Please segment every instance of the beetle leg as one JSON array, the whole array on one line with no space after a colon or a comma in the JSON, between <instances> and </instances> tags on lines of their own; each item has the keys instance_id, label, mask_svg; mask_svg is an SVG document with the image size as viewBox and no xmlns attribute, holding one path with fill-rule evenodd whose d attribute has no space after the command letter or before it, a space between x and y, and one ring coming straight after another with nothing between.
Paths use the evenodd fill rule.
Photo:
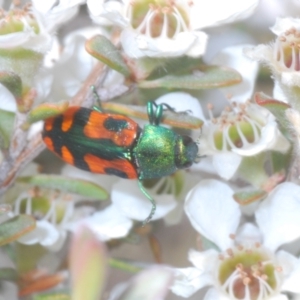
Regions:
<instances>
[{"instance_id":1,"label":"beetle leg","mask_svg":"<svg viewBox=\"0 0 300 300\"><path fill-rule=\"evenodd\" d=\"M151 125L160 125L161 120L163 115L163 107L165 104L158 105L154 102L150 102L150 100L147 104L147 110L148 114L149 122ZM156 108L154 111L154 107Z\"/></svg>"},{"instance_id":2,"label":"beetle leg","mask_svg":"<svg viewBox=\"0 0 300 300\"><path fill-rule=\"evenodd\" d=\"M153 105L154 107L155 103L150 101L148 102L147 103L147 110L149 122L152 126L154 122L154 110Z\"/></svg>"},{"instance_id":3,"label":"beetle leg","mask_svg":"<svg viewBox=\"0 0 300 300\"><path fill-rule=\"evenodd\" d=\"M149 194L145 189L143 185L141 180L139 178L138 182L139 186L140 189L143 193L148 199L151 202L152 206L149 216L143 221L143 226L145 226L152 218L156 210L156 203L155 201Z\"/></svg>"},{"instance_id":4,"label":"beetle leg","mask_svg":"<svg viewBox=\"0 0 300 300\"><path fill-rule=\"evenodd\" d=\"M97 103L97 107L95 104L93 107L93 109L101 113L105 111L103 111L101 103L100 98L96 90L96 88L93 84L91 87L93 95Z\"/></svg>"}]
</instances>

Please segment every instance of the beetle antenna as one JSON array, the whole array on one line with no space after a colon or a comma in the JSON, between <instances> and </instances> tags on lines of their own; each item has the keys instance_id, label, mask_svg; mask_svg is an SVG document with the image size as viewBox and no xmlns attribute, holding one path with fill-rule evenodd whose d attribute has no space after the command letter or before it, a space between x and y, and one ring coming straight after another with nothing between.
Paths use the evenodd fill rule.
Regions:
<instances>
[{"instance_id":1,"label":"beetle antenna","mask_svg":"<svg viewBox=\"0 0 300 300\"><path fill-rule=\"evenodd\" d=\"M149 223L153 216L156 210L156 203L155 201L149 194L145 189L141 180L138 180L139 187L140 189L143 193L148 199L151 202L152 206L149 216L143 221L143 226L144 226L148 223Z\"/></svg>"}]
</instances>

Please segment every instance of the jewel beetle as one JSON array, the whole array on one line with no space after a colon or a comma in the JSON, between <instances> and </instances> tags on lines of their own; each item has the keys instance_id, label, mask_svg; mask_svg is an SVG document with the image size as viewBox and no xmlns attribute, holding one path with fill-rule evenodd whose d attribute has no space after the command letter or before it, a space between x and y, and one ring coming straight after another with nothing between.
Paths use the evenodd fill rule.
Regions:
<instances>
[{"instance_id":1,"label":"jewel beetle","mask_svg":"<svg viewBox=\"0 0 300 300\"><path fill-rule=\"evenodd\" d=\"M71 106L63 114L45 119L44 128L42 134L43 140L47 147L67 163L86 171L116 176L129 179L137 179L141 190L150 201L152 205L151 211L144 224L150 221L157 207L154 200L143 187L142 180L147 179L159 178L173 174L176 170L190 167L197 160L198 147L191 137L178 134L174 131L160 125L162 118L165 104L158 105L153 102L147 102L147 110L149 122L143 129L131 118L119 114L105 113L101 107L100 103L91 109L78 106Z\"/></svg>"}]
</instances>

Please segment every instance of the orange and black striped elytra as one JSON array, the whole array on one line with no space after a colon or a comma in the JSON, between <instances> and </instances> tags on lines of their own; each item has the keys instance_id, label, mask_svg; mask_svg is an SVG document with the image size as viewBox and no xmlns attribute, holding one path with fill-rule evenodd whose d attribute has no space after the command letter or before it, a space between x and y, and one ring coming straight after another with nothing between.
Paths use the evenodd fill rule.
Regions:
<instances>
[{"instance_id":1,"label":"orange and black striped elytra","mask_svg":"<svg viewBox=\"0 0 300 300\"><path fill-rule=\"evenodd\" d=\"M157 105L151 101L147 104L149 123L142 128L134 121L128 117L117 114L104 113L100 107L91 109L77 106L69 107L63 114L46 119L42 136L47 147L64 161L86 171L117 176L129 179L138 179L140 189L153 205L150 215L144 222L149 222L155 211L155 202L143 187L141 180L161 177L173 174L176 170L189 167L197 159L198 146L190 137L180 135L173 131L160 125L164 105Z\"/></svg>"},{"instance_id":2,"label":"orange and black striped elytra","mask_svg":"<svg viewBox=\"0 0 300 300\"><path fill-rule=\"evenodd\" d=\"M134 146L141 131L137 123L125 116L113 114L106 114L87 108L74 106L69 108L64 114L46 120L43 133L43 139L48 148L66 162L84 170L91 172L118 176L123 178L134 179L138 179L137 166L132 158L131 150Z\"/></svg>"}]
</instances>

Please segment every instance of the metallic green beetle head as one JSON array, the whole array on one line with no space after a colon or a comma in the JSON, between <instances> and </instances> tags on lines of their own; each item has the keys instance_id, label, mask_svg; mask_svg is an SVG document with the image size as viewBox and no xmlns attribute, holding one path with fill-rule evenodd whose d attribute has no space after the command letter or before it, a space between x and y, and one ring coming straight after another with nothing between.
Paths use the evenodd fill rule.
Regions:
<instances>
[{"instance_id":1,"label":"metallic green beetle head","mask_svg":"<svg viewBox=\"0 0 300 300\"><path fill-rule=\"evenodd\" d=\"M176 166L178 169L182 169L190 167L195 161L197 157L198 149L198 147L196 143L188 136L178 136L178 137L175 148L175 162Z\"/></svg>"}]
</instances>

